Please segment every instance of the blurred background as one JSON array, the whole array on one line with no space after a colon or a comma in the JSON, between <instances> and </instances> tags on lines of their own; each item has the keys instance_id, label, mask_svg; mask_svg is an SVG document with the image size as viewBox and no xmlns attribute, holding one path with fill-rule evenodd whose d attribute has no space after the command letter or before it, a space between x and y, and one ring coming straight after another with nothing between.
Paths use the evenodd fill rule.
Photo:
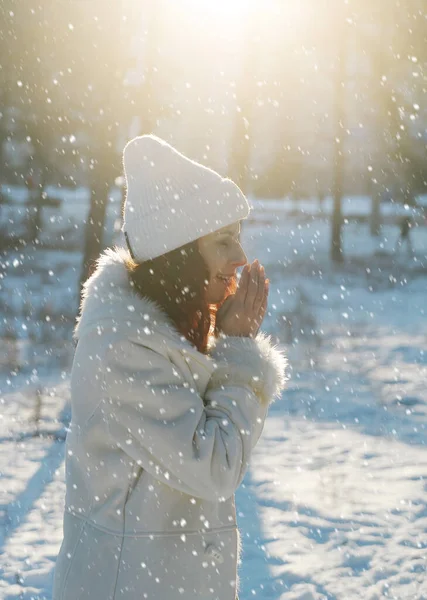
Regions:
<instances>
[{"instance_id":1,"label":"blurred background","mask_svg":"<svg viewBox=\"0 0 427 600\"><path fill-rule=\"evenodd\" d=\"M271 279L268 313L262 326L288 353L290 382L282 398L272 405L265 430L237 499L244 550L241 571L242 597L312 600L395 598L401 600L427 598L426 553L427 306L427 8L425 0L40 0L0 0L0 599L50 600L52 570L61 540L64 491L64 443L70 422L69 375L74 349L73 334L81 288L103 248L122 241L120 211L124 191L121 155L125 143L136 134L156 133L191 157L234 179L247 195L253 210L242 226L242 241L249 260L258 257Z\"/></svg>"},{"instance_id":2,"label":"blurred background","mask_svg":"<svg viewBox=\"0 0 427 600\"><path fill-rule=\"evenodd\" d=\"M427 165L426 160L426 13L423 0L232 0L157 0L115 0L107 5L99 0L46 0L39 2L1 1L0 58L0 252L20 263L19 253L42 250L37 256L55 262L55 277L71 260L77 278L55 312L55 301L43 290L44 278L51 284L52 276L33 277L21 295L2 287L0 301L2 308L17 317L32 309L38 321L48 314L61 321L55 334L63 338L63 319L74 320L80 286L103 247L111 243L118 228L122 193L121 150L131 136L154 131L182 151L237 181L259 209L309 214L329 219L328 244L331 261L341 263L346 224L365 221L372 236L378 240L382 225L395 225L399 234L414 225L425 227ZM22 335L20 320L6 319L0 333L12 340ZM13 274L29 270L18 264ZM52 249L56 258L45 258ZM382 251L380 239L374 249ZM270 201L261 206L256 200Z\"/></svg>"},{"instance_id":3,"label":"blurred background","mask_svg":"<svg viewBox=\"0 0 427 600\"><path fill-rule=\"evenodd\" d=\"M346 234L355 224L367 234L363 247L384 262L393 250L406 249L412 258L425 235L427 203L426 9L422 0L215 0L115 0L107 5L102 0L45 0L38 2L3 0L0 9L0 251L3 257L0 270L7 277L0 290L2 355L0 361L4 367L28 365L30 351L36 341L62 345L69 339L78 305L79 290L101 250L117 239L123 190L121 151L129 137L153 131L178 147L181 151L237 181L253 203L252 219L264 222L316 219L323 224L322 247L333 265L351 261L355 252L344 253ZM71 345L62 360L69 361Z\"/></svg>"}]
</instances>

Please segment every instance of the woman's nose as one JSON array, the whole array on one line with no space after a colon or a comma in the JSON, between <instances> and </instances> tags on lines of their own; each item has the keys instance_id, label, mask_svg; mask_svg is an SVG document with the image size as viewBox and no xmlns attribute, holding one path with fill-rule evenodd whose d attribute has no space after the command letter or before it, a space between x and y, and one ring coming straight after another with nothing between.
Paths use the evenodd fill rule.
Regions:
<instances>
[{"instance_id":1,"label":"woman's nose","mask_svg":"<svg viewBox=\"0 0 427 600\"><path fill-rule=\"evenodd\" d=\"M234 268L237 268L243 266L247 263L247 257L245 253L241 247L233 258L231 262L232 262Z\"/></svg>"}]
</instances>

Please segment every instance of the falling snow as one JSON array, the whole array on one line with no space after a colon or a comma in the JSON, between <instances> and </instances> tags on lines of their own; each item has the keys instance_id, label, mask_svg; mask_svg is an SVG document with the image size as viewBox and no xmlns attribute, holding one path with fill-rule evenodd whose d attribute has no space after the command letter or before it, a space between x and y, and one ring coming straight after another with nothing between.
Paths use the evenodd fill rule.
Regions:
<instances>
[{"instance_id":1,"label":"falling snow","mask_svg":"<svg viewBox=\"0 0 427 600\"><path fill-rule=\"evenodd\" d=\"M52 2L49 12L42 4L6 1L0 9L0 474L0 600L52 600L53 569L62 539L65 486L65 440L70 431L70 373L75 347L73 336L82 274L91 270L94 258L82 264L87 247L124 246L120 215L124 184L118 152L129 137L152 130L203 163L236 180L248 193L253 212L242 224L241 240L249 261L259 258L270 280L269 304L263 328L289 357L289 381L283 395L272 404L243 483L236 492L237 519L241 536L240 599L279 600L427 600L427 224L425 7L422 0L332 1L329 9L311 0L274 3L188 0L177 3L116 3L99 16L96 1ZM165 224L171 232L185 197L168 176L165 189L174 196ZM173 519L178 547L188 548L190 539L188 512ZM170 485L176 474L150 461L157 477L146 489L156 498L159 485ZM214 545L202 556L192 550L204 573L225 558ZM144 313L136 332L149 343L156 335L157 320ZM134 435L127 431L122 446L131 454L146 429L139 422ZM136 557L142 574L152 576L149 556ZM182 384L193 399L202 377L195 374L194 385ZM136 307L126 301L124 307L130 328ZM225 437L234 423L229 417L219 420ZM200 499L186 495L191 511L199 509ZM96 352L87 357L96 381ZM144 156L152 172L164 166ZM213 522L200 513L200 527L209 528ZM159 405L160 422L167 425L167 411ZM103 322L93 330L98 337L106 333ZM135 460L131 480L136 479L141 460ZM178 596L186 600L186 587L177 585ZM92 495L94 506L102 506L102 495ZM223 198L211 200L210 206L222 206ZM113 290L101 291L99 297L106 300ZM195 182L193 192L198 198L203 192ZM182 375L173 368L174 386ZM222 582L233 590L235 580ZM197 430L203 444L208 436Z\"/></svg>"},{"instance_id":2,"label":"falling snow","mask_svg":"<svg viewBox=\"0 0 427 600\"><path fill-rule=\"evenodd\" d=\"M414 232L415 259L392 255L397 229L384 230L383 238L390 255L375 255L375 244L364 225L348 225L344 238L346 255L353 257L349 268L332 269L327 258L328 223L314 216L301 225L298 219L268 203L254 203L253 221L243 226L242 237L249 259L258 256L271 278L270 310L264 325L288 351L292 376L282 399L273 405L247 475L236 497L243 549L240 571L242 597L275 598L359 598L361 593L367 597L422 598L425 590L425 508L427 397L425 392L427 323L425 316L426 279L423 268L427 246L422 228ZM41 366L31 372L17 370L1 378L2 427L0 453L2 479L9 483L2 488L1 537L3 556L0 591L3 597L50 598L52 568L62 535L62 509L64 497L64 441L69 419L68 369ZM52 262L56 254L39 252L37 264L58 273ZM34 421L36 390L41 389L42 409L37 425ZM70 284L69 277L59 278L58 289ZM269 248L262 242L268 232ZM12 255L6 260L12 269ZM41 435L32 435L36 426ZM311 258L314 247L317 260Z\"/></svg>"}]
</instances>

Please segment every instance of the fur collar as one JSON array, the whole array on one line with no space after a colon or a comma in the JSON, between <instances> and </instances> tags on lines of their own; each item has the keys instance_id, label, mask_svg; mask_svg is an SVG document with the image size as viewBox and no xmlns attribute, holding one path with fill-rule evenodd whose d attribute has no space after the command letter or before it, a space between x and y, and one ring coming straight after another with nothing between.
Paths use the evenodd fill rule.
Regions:
<instances>
[{"instance_id":1,"label":"fur collar","mask_svg":"<svg viewBox=\"0 0 427 600\"><path fill-rule=\"evenodd\" d=\"M161 307L149 298L141 298L131 287L125 265L125 261L129 256L127 249L117 248L108 249L99 257L95 271L83 286L80 312L74 332L74 337L77 341L88 331L100 326L108 321L118 327L123 323L135 322L135 327L142 327L149 326L180 345L191 345L189 341L179 333L175 326Z\"/></svg>"}]
</instances>

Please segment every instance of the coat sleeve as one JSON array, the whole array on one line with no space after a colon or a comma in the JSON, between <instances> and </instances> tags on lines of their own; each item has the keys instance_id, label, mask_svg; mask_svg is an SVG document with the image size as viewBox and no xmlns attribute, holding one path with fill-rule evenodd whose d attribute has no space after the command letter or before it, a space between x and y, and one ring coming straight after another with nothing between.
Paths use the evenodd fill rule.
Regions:
<instances>
[{"instance_id":1,"label":"coat sleeve","mask_svg":"<svg viewBox=\"0 0 427 600\"><path fill-rule=\"evenodd\" d=\"M101 405L104 420L115 443L140 466L166 484L185 493L211 501L225 499L231 496L240 484L247 468L252 449L262 430L267 408L266 389L261 390L257 376L242 367L244 360L228 364L228 353L236 354L236 343L228 345L225 338L212 353L216 367L203 399L187 382L171 361L160 354L131 340L123 341L110 348L105 377L105 398ZM278 372L280 367L259 358L255 342L249 339L243 354L247 357L252 354L253 365L258 364L259 378L267 368L269 378L275 377L276 393L283 383L283 374Z\"/></svg>"}]
</instances>

